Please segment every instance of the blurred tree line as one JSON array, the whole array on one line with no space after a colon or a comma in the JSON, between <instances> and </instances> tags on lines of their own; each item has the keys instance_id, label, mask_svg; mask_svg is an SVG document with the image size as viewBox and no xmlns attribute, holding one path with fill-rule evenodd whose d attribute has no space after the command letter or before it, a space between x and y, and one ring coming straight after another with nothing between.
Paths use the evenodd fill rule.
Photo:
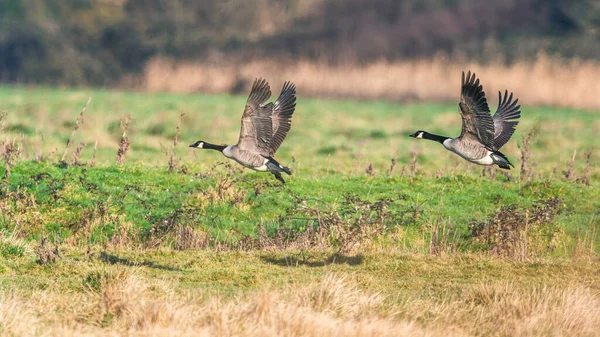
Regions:
<instances>
[{"instance_id":1,"label":"blurred tree line","mask_svg":"<svg viewBox=\"0 0 600 337\"><path fill-rule=\"evenodd\" d=\"M0 0L0 80L8 82L110 85L118 83L124 76L141 72L150 57L160 55L179 60L204 58L216 55L225 55L238 58L267 57L278 60L311 59L320 61L365 63L373 60L430 57L439 53L485 61L511 62L516 59L535 57L540 51L553 55L596 59L600 57L600 1L590 0L268 0Z\"/></svg>"}]
</instances>

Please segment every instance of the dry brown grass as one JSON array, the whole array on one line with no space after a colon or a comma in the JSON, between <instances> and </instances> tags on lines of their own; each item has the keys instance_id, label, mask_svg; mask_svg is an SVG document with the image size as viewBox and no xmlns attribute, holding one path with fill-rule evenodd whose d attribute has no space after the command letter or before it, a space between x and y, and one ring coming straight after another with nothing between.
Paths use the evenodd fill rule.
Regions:
<instances>
[{"instance_id":1,"label":"dry brown grass","mask_svg":"<svg viewBox=\"0 0 600 337\"><path fill-rule=\"evenodd\" d=\"M514 92L521 102L531 105L546 105L594 109L600 108L600 81L600 61L561 60L540 55L535 62L520 61L508 66L500 62L483 64L440 57L413 61L377 62L362 66L349 64L333 66L329 64L305 61L293 62L280 62L269 60L223 60L215 62L174 62L168 59L157 57L148 63L141 87L146 90L154 91L228 93L247 90L255 77L266 77L273 83L281 83L285 80L293 80L302 96L333 97L344 97L362 99L417 100L425 101L434 100L452 101L457 100L461 71L472 70L479 75L494 106L497 91L507 89Z\"/></svg>"},{"instance_id":2,"label":"dry brown grass","mask_svg":"<svg viewBox=\"0 0 600 337\"><path fill-rule=\"evenodd\" d=\"M578 286L559 288L544 286L528 288L503 281L485 282L464 287L460 294L449 291L438 298L399 293L397 301L391 302L380 295L366 292L345 276L333 273L327 274L318 282L276 290L262 290L227 298L215 294L194 295L176 292L170 283L160 280L143 278L135 271L118 265L88 277L88 287L84 291L64 293L51 288L28 295L3 291L0 297L0 331L5 335L24 335L99 336L111 335L150 336L472 336L476 335L497 336L593 336L600 328L600 298L597 290Z\"/></svg>"}]
</instances>

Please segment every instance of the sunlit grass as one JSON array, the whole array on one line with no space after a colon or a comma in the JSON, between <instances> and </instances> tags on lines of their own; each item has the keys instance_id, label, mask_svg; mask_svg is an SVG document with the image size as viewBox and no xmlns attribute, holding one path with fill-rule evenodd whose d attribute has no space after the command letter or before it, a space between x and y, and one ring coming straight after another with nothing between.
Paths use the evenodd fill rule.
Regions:
<instances>
[{"instance_id":1,"label":"sunlit grass","mask_svg":"<svg viewBox=\"0 0 600 337\"><path fill-rule=\"evenodd\" d=\"M180 112L185 113L181 129L182 144L175 150L183 163L197 162L205 169L223 158L217 153L195 151L184 146L199 139L219 143L233 144L237 142L241 115L246 96L192 94L188 95L133 93L99 90L2 87L0 91L0 107L9 113L4 137L20 137L25 134L28 147L39 146L45 154L57 149L61 154L77 115L90 96L92 101L85 115L85 122L75 137L74 145L84 141L87 145L81 156L83 160L91 159L93 144L98 141L98 163L113 164L121 133L118 120L126 116L133 116L129 133L131 145L128 161L153 165L164 165L169 161L164 149L171 145ZM453 136L460 135L461 120L455 104L399 104L380 102L325 101L305 98L300 93L291 131L276 156L283 163L291 166L292 156L296 161L296 175L310 175L328 170L337 174L349 174L362 173L371 162L377 172L385 172L389 167L390 160L397 154L399 165L409 164L411 151L418 152L419 168L429 172L460 166L460 171L479 170L477 166L465 163L436 144L408 138L408 134L421 129ZM600 146L600 139L595 136L600 129L594 112L562 108L544 108L532 107L523 102L521 122L514 137L502 150L519 169L519 150L520 136L535 125L540 129L534 145L533 159L537 164L538 172L550 172L556 168L560 171L576 150L578 153L575 166L582 171L584 164L584 153ZM496 102L491 98L490 107L495 110ZM593 161L600 159L594 150Z\"/></svg>"},{"instance_id":2,"label":"sunlit grass","mask_svg":"<svg viewBox=\"0 0 600 337\"><path fill-rule=\"evenodd\" d=\"M454 104L405 104L299 99L292 130L276 157L294 171L283 187L268 174L245 171L216 152L192 150L186 145L200 139L220 143L236 143L245 97L130 93L99 90L2 87L0 91L0 109L9 112L1 140L15 143L20 155L9 165L0 161L0 179L10 166L11 174L0 182L0 333L16 335L229 335L234 336L405 335L590 336L600 329L598 269L600 190L598 184L597 152L593 152L588 185L576 179L584 177L584 154L599 146L595 113L565 109L524 107L522 124L503 152L518 166L508 176L496 171L495 180L483 175L480 167L466 163L434 143L412 140L406 134L422 129L449 135L460 134L460 118ZM532 179L519 179L520 135L535 125L540 129L531 149L534 166ZM118 121L127 115L133 118L128 131L131 147L124 166L113 165L122 132ZM181 128L182 143L176 147L177 168L168 172L169 153L180 113L186 113ZM91 95L91 102L64 162L59 162L80 110ZM56 256L54 263L40 264L41 238L48 237L46 250ZM79 159L83 165L72 165L70 155L82 141L87 144ZM564 177L573 151L577 151L573 177ZM410 169L411 152L416 153L416 169ZM89 165L97 141L96 166ZM393 173L389 173L392 157L399 159ZM370 163L375 171L365 172Z\"/></svg>"}]
</instances>

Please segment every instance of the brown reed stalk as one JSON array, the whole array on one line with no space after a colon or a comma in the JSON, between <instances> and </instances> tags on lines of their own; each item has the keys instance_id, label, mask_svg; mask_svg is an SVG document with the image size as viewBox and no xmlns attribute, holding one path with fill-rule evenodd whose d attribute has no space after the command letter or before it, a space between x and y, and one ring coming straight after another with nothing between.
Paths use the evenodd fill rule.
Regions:
<instances>
[{"instance_id":1,"label":"brown reed stalk","mask_svg":"<svg viewBox=\"0 0 600 337\"><path fill-rule=\"evenodd\" d=\"M86 143L85 142L81 142L73 153L71 158L72 164L77 165L81 165L80 158L81 153L84 148L86 147Z\"/></svg>"},{"instance_id":2,"label":"brown reed stalk","mask_svg":"<svg viewBox=\"0 0 600 337\"><path fill-rule=\"evenodd\" d=\"M98 145L98 141L96 139L95 145L93 150L93 154L91 159L89 163L90 168L91 167L95 167L96 163L95 161L96 159L96 154Z\"/></svg>"},{"instance_id":3,"label":"brown reed stalk","mask_svg":"<svg viewBox=\"0 0 600 337\"><path fill-rule=\"evenodd\" d=\"M4 130L5 122L7 118L8 112L4 110L0 110L0 132L2 132Z\"/></svg>"},{"instance_id":4,"label":"brown reed stalk","mask_svg":"<svg viewBox=\"0 0 600 337\"><path fill-rule=\"evenodd\" d=\"M413 178L415 175L416 171L417 153L413 151L412 153L411 151L411 159L409 167L409 177Z\"/></svg>"},{"instance_id":5,"label":"brown reed stalk","mask_svg":"<svg viewBox=\"0 0 600 337\"><path fill-rule=\"evenodd\" d=\"M564 179L570 180L574 179L574 173L575 171L574 166L575 162L576 154L577 151L575 150L570 160L568 160L566 165L567 167L566 171L563 171L563 176L566 178Z\"/></svg>"},{"instance_id":6,"label":"brown reed stalk","mask_svg":"<svg viewBox=\"0 0 600 337\"><path fill-rule=\"evenodd\" d=\"M65 163L65 158L70 147L72 143L72 140L76 132L84 122L84 114L91 101L91 97L89 97L86 103L80 112L80 113L76 121L71 134L67 142L67 144L65 149L61 158L61 162Z\"/></svg>"},{"instance_id":7,"label":"brown reed stalk","mask_svg":"<svg viewBox=\"0 0 600 337\"><path fill-rule=\"evenodd\" d=\"M43 160L44 158L41 147L40 140L43 144L43 134L38 135L36 134L33 141L34 161L39 162Z\"/></svg>"},{"instance_id":8,"label":"brown reed stalk","mask_svg":"<svg viewBox=\"0 0 600 337\"><path fill-rule=\"evenodd\" d=\"M354 175L357 175L359 171L359 166L360 160L362 155L360 151L357 151L354 157ZM313 158L314 160L314 157Z\"/></svg>"},{"instance_id":9,"label":"brown reed stalk","mask_svg":"<svg viewBox=\"0 0 600 337\"><path fill-rule=\"evenodd\" d=\"M39 263L43 265L55 262L60 255L60 249L59 251L58 240L55 244L54 250L49 247L48 238L44 236L41 240L40 244L36 250L39 258Z\"/></svg>"},{"instance_id":10,"label":"brown reed stalk","mask_svg":"<svg viewBox=\"0 0 600 337\"><path fill-rule=\"evenodd\" d=\"M2 157L5 162L5 174L3 178L5 182L10 178L11 172L12 167L14 167L15 163L14 161L18 158L17 152L18 152L15 146L15 140L11 141L6 141L1 144L3 149L2 153Z\"/></svg>"},{"instance_id":11,"label":"brown reed stalk","mask_svg":"<svg viewBox=\"0 0 600 337\"><path fill-rule=\"evenodd\" d=\"M177 167L177 163L175 151L176 146L180 143L180 129L183 118L186 114L182 112L179 117L178 124L177 122L175 136L173 140L172 147L170 153L169 166L169 172L173 172L176 168Z\"/></svg>"},{"instance_id":12,"label":"brown reed stalk","mask_svg":"<svg viewBox=\"0 0 600 337\"><path fill-rule=\"evenodd\" d=\"M19 156L19 158L29 158L29 150L25 145L25 134L21 133L20 141L18 150Z\"/></svg>"},{"instance_id":13,"label":"brown reed stalk","mask_svg":"<svg viewBox=\"0 0 600 337\"><path fill-rule=\"evenodd\" d=\"M393 175L397 164L397 160L398 156L397 152L396 152L391 160L391 164L389 170L389 175L391 176Z\"/></svg>"},{"instance_id":14,"label":"brown reed stalk","mask_svg":"<svg viewBox=\"0 0 600 337\"><path fill-rule=\"evenodd\" d=\"M532 142L534 142L537 134L537 127L533 126L526 135L522 133L522 144L518 145L521 151L521 162L520 181L530 180L533 175L533 166L531 162L530 163L531 158L530 147Z\"/></svg>"},{"instance_id":15,"label":"brown reed stalk","mask_svg":"<svg viewBox=\"0 0 600 337\"><path fill-rule=\"evenodd\" d=\"M591 150L586 153L586 164L583 176L577 179L577 182L581 183L587 186L590 186L589 176L591 172L592 163L591 160L592 155L592 151Z\"/></svg>"},{"instance_id":16,"label":"brown reed stalk","mask_svg":"<svg viewBox=\"0 0 600 337\"><path fill-rule=\"evenodd\" d=\"M369 163L369 164L366 170L365 169L365 173L371 176L375 175L375 173L372 163Z\"/></svg>"},{"instance_id":17,"label":"brown reed stalk","mask_svg":"<svg viewBox=\"0 0 600 337\"><path fill-rule=\"evenodd\" d=\"M127 132L129 124L131 120L131 117L126 117L120 120L120 127L123 133L119 144L119 148L116 157L116 164L121 165L125 163L126 156L128 151L130 147L130 142L127 136Z\"/></svg>"}]
</instances>

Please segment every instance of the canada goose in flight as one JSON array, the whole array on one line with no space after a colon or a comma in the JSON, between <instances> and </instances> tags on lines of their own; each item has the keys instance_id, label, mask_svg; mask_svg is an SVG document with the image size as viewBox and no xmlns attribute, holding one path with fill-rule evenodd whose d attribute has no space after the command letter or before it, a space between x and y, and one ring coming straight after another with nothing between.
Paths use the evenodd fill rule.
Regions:
<instances>
[{"instance_id":1,"label":"canada goose in flight","mask_svg":"<svg viewBox=\"0 0 600 337\"><path fill-rule=\"evenodd\" d=\"M409 136L420 139L427 139L439 142L447 149L457 154L468 161L481 165L497 165L501 168L508 169L513 166L505 155L498 151L511 138L520 117L520 107L516 98L513 102L513 94L505 91L504 96L499 91L499 107L492 118L482 86L476 76L469 71L466 77L463 71L462 76L462 85L459 109L462 119L462 131L460 137L452 138L428 133L424 131L417 131Z\"/></svg>"},{"instance_id":2,"label":"canada goose in flight","mask_svg":"<svg viewBox=\"0 0 600 337\"><path fill-rule=\"evenodd\" d=\"M261 172L271 172L281 183L286 184L280 173L282 172L291 175L291 171L277 162L273 156L285 138L291 127L291 118L294 112L296 103L296 91L295 84L291 82L285 82L279 97L274 103L265 103L271 95L270 85L264 80L259 78L255 80L245 106L241 121L241 130L237 145L215 145L201 140L194 143L189 147L204 149L208 149L220 151L226 157L234 160L245 167Z\"/></svg>"}]
</instances>

